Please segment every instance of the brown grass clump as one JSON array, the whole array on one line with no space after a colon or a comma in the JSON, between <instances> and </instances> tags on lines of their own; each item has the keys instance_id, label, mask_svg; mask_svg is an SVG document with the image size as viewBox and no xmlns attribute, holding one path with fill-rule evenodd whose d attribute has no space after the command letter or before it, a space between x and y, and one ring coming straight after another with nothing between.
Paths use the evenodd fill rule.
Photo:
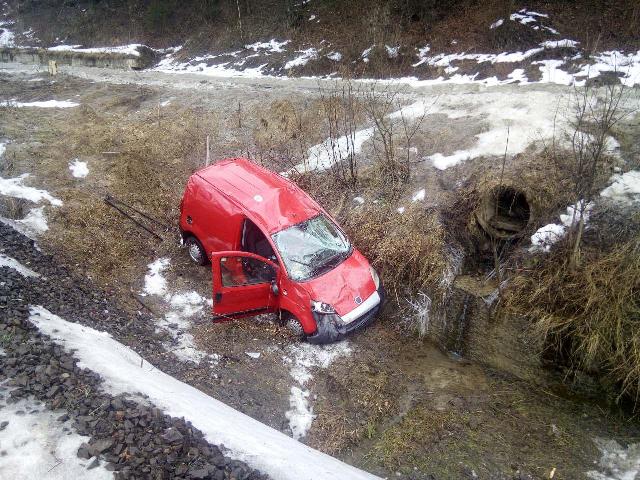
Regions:
<instances>
[{"instance_id":1,"label":"brown grass clump","mask_svg":"<svg viewBox=\"0 0 640 480\"><path fill-rule=\"evenodd\" d=\"M362 363L354 363L345 375L336 376L328 375L322 385L315 385L322 391L314 408L317 417L307 439L308 444L330 455L343 454L354 448L364 439L370 439L375 436L380 425L396 407L397 387L389 373L383 370L375 370Z\"/></svg>"},{"instance_id":2,"label":"brown grass clump","mask_svg":"<svg viewBox=\"0 0 640 480\"><path fill-rule=\"evenodd\" d=\"M391 206L376 206L368 208L360 208L352 210L343 223L354 243L380 272L387 290L397 295L422 290L437 290L447 266L445 250L446 245L444 228L441 223L439 213L434 209L425 209L418 206L410 207L401 215Z\"/></svg>"},{"instance_id":3,"label":"brown grass clump","mask_svg":"<svg viewBox=\"0 0 640 480\"><path fill-rule=\"evenodd\" d=\"M544 341L557 360L572 368L596 373L619 391L619 398L630 396L636 405L640 394L640 331L637 326L640 321L640 236L624 243L616 245L605 251L593 247L583 250L583 261L574 268L570 268L567 252L568 244L556 245L551 253L542 259L540 265L515 277L506 293L504 309L508 312L525 315L535 321L535 331Z\"/></svg>"}]
</instances>

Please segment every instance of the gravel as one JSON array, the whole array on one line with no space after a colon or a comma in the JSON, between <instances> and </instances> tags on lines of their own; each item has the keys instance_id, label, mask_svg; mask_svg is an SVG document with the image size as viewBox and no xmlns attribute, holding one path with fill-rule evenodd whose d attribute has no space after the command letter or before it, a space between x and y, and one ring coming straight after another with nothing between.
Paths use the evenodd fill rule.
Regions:
<instances>
[{"instance_id":1,"label":"gravel","mask_svg":"<svg viewBox=\"0 0 640 480\"><path fill-rule=\"evenodd\" d=\"M44 402L48 409L59 411L58 422L71 420L73 428L78 434L90 437L89 442L80 446L77 452L78 457L89 460L87 468L94 468L101 464L118 479L153 478L263 480L269 478L243 463L225 456L223 447L208 443L201 432L184 419L171 417L146 401L106 394L101 387L102 380L97 373L77 366L77 359L42 334L28 321L30 304L41 305L66 319L111 332L116 337L127 337L129 345L139 338L138 353L156 353L161 347L155 336L151 318L142 314L132 318L110 300L106 292L100 291L86 279L75 278L51 256L38 251L32 241L4 225L0 225L0 252L10 255L44 276L40 278L25 278L13 269L0 266L0 346L5 352L0 357L0 396L10 403L29 397L34 397ZM8 423L2 422L0 429L5 428Z\"/></svg>"}]
</instances>

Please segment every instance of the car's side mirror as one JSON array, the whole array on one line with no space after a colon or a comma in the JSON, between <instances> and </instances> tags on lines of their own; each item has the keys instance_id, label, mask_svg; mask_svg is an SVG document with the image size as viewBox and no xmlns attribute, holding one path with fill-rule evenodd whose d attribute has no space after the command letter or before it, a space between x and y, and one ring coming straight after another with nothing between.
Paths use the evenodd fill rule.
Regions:
<instances>
[{"instance_id":1,"label":"car's side mirror","mask_svg":"<svg viewBox=\"0 0 640 480\"><path fill-rule=\"evenodd\" d=\"M275 280L273 280L271 284L271 289L274 295L279 295L279 288Z\"/></svg>"}]
</instances>

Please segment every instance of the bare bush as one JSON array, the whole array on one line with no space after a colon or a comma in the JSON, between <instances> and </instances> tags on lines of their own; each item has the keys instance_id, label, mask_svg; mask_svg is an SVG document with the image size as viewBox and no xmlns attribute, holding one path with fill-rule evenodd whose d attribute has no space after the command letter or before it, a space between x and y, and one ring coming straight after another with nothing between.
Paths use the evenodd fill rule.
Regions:
<instances>
[{"instance_id":1,"label":"bare bush","mask_svg":"<svg viewBox=\"0 0 640 480\"><path fill-rule=\"evenodd\" d=\"M628 96L626 88L622 85L609 85L600 90L587 85L583 88L575 88L571 102L574 111L569 130L562 133L564 142L569 143L570 155L565 155L559 151L554 137L553 149L556 166L568 178L574 201L574 213L568 234L573 246L569 263L574 267L580 262L582 237L584 232L586 213L590 206L600 187L599 179L610 170L610 157L607 151L611 141L612 130L626 114L620 106Z\"/></svg>"},{"instance_id":2,"label":"bare bush","mask_svg":"<svg viewBox=\"0 0 640 480\"><path fill-rule=\"evenodd\" d=\"M334 177L344 183L353 186L357 184L358 176L357 149L356 145L357 125L358 121L361 116L361 105L357 98L359 92L357 87L349 79L338 83L332 90L324 90L321 85L319 88L324 125L327 132L327 140L316 147L311 154L316 156L316 162L320 158L327 158L330 170Z\"/></svg>"},{"instance_id":3,"label":"bare bush","mask_svg":"<svg viewBox=\"0 0 640 480\"><path fill-rule=\"evenodd\" d=\"M372 139L372 147L378 176L384 183L396 186L409 181L411 174L411 153L414 138L421 126L427 111L426 106L417 118L410 118L405 112L398 98L399 94L397 89L393 86L374 83L370 89L365 93L365 109L368 119L374 126L374 133ZM398 155L399 145L404 151L404 155Z\"/></svg>"}]
</instances>

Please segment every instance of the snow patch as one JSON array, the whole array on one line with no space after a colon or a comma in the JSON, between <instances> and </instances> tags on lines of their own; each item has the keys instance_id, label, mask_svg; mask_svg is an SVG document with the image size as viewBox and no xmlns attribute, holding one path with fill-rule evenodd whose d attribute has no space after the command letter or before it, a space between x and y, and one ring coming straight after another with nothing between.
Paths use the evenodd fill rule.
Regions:
<instances>
[{"instance_id":1,"label":"snow patch","mask_svg":"<svg viewBox=\"0 0 640 480\"><path fill-rule=\"evenodd\" d=\"M253 359L259 359L261 355L261 353L259 352L245 352L246 355Z\"/></svg>"},{"instance_id":2,"label":"snow patch","mask_svg":"<svg viewBox=\"0 0 640 480\"><path fill-rule=\"evenodd\" d=\"M0 23L0 47L11 47L15 45L15 34L10 30L7 27L12 25L12 22L2 21Z\"/></svg>"},{"instance_id":3,"label":"snow patch","mask_svg":"<svg viewBox=\"0 0 640 480\"><path fill-rule=\"evenodd\" d=\"M564 237L566 233L566 228L564 225L554 224L548 224L538 229L531 237L531 243L532 245L529 250L530 252L536 251L549 252L552 245Z\"/></svg>"},{"instance_id":4,"label":"snow patch","mask_svg":"<svg viewBox=\"0 0 640 480\"><path fill-rule=\"evenodd\" d=\"M75 160L69 163L69 169L73 177L78 178L84 178L88 175L89 171L87 163L79 160L80 159L73 159Z\"/></svg>"},{"instance_id":5,"label":"snow patch","mask_svg":"<svg viewBox=\"0 0 640 480\"><path fill-rule=\"evenodd\" d=\"M14 221L23 226L25 231L32 235L36 236L48 231L49 227L44 212L44 206L30 209L27 215L22 219Z\"/></svg>"},{"instance_id":6,"label":"snow patch","mask_svg":"<svg viewBox=\"0 0 640 480\"><path fill-rule=\"evenodd\" d=\"M611 184L600 193L601 196L606 197L616 202L630 204L640 202L640 171L636 170L632 170L623 174L616 174L611 177Z\"/></svg>"},{"instance_id":7,"label":"snow patch","mask_svg":"<svg viewBox=\"0 0 640 480\"><path fill-rule=\"evenodd\" d=\"M339 52L334 51L326 55L327 58L333 61L338 62L342 60L343 59L343 55Z\"/></svg>"},{"instance_id":8,"label":"snow patch","mask_svg":"<svg viewBox=\"0 0 640 480\"><path fill-rule=\"evenodd\" d=\"M148 396L149 401L169 415L176 417L183 417L204 433L206 439L213 444L226 446L230 456L266 473L275 480L325 480L329 478L357 480L373 480L378 478L309 447L237 411L191 386L181 382L159 370L141 358L137 353L113 339L108 333L97 331L79 324L68 322L39 306L32 306L30 319L41 332L49 336L68 350L75 350L74 354L79 360L79 368L88 368L101 375L104 380L104 388L110 393L115 395L123 393L134 394L138 392ZM72 475L66 478L79 478L83 476Z\"/></svg>"},{"instance_id":9,"label":"snow patch","mask_svg":"<svg viewBox=\"0 0 640 480\"><path fill-rule=\"evenodd\" d=\"M173 352L181 361L191 361L198 364L205 360L216 364L220 356L213 354L209 354L197 348L193 336L187 331L193 326L190 318L201 312L205 306L209 305L210 301L194 291L174 293L168 293L167 282L163 275L164 271L170 266L169 258L161 258L148 265L148 272L145 276L144 294L159 296L165 301L168 310L161 319L156 319L156 323L159 328L168 332L174 340L175 345L166 345L167 350Z\"/></svg>"},{"instance_id":10,"label":"snow patch","mask_svg":"<svg viewBox=\"0 0 640 480\"><path fill-rule=\"evenodd\" d=\"M24 277L29 278L27 277L37 278L41 276L38 273L25 266L15 259L9 256L0 253L0 267L7 267L12 269L16 271Z\"/></svg>"},{"instance_id":11,"label":"snow patch","mask_svg":"<svg viewBox=\"0 0 640 480\"><path fill-rule=\"evenodd\" d=\"M46 409L45 405L37 401L24 399L14 403L8 403L4 399L0 401L2 420L9 422L0 432L0 443L2 450L0 457L0 469L3 478L18 480L28 480L38 478L52 480L82 479L93 480L111 480L114 474L101 467L86 469L89 461L78 458L76 454L81 444L89 441L89 437L81 436L69 431L70 422L62 423L55 419L60 415Z\"/></svg>"},{"instance_id":12,"label":"snow patch","mask_svg":"<svg viewBox=\"0 0 640 480\"><path fill-rule=\"evenodd\" d=\"M293 436L297 440L304 437L310 428L314 419L313 408L309 402L310 391L304 388L306 383L312 378L311 369L316 368L326 369L338 358L350 356L352 350L348 342L344 341L334 344L321 346L308 344L293 345L289 348L287 356L283 357L284 363L291 364L290 375L299 384L292 386L289 400L290 408L285 414L290 426Z\"/></svg>"},{"instance_id":13,"label":"snow patch","mask_svg":"<svg viewBox=\"0 0 640 480\"><path fill-rule=\"evenodd\" d=\"M310 60L314 60L318 58L318 50L312 47L305 50L298 51L299 55L293 59L289 61L284 65L284 69L288 70L295 67L300 67L306 65Z\"/></svg>"},{"instance_id":14,"label":"snow patch","mask_svg":"<svg viewBox=\"0 0 640 480\"><path fill-rule=\"evenodd\" d=\"M22 102L18 102L14 100L8 100L1 104L0 105L5 107L24 108L28 108L32 107L37 108L70 108L77 107L81 104L67 100L66 101L50 100L44 101Z\"/></svg>"},{"instance_id":15,"label":"snow patch","mask_svg":"<svg viewBox=\"0 0 640 480\"><path fill-rule=\"evenodd\" d=\"M550 41L545 41L540 44L544 47L552 49L561 48L576 48L580 42L568 39L562 39L564 40Z\"/></svg>"},{"instance_id":16,"label":"snow patch","mask_svg":"<svg viewBox=\"0 0 640 480\"><path fill-rule=\"evenodd\" d=\"M375 48L375 44L370 47L364 50L361 55L361 60L362 58L363 62L367 63L369 62L369 58L368 58L370 54L373 50Z\"/></svg>"},{"instance_id":17,"label":"snow patch","mask_svg":"<svg viewBox=\"0 0 640 480\"><path fill-rule=\"evenodd\" d=\"M273 39L267 42L258 42L251 44L245 46L246 49L249 49L255 52L261 51L259 52L266 54L275 53L279 53L284 52L284 47L291 42L287 40L280 42L275 39Z\"/></svg>"},{"instance_id":18,"label":"snow patch","mask_svg":"<svg viewBox=\"0 0 640 480\"><path fill-rule=\"evenodd\" d=\"M310 406L308 399L310 394L309 390L304 390L296 386L292 386L290 392L289 403L290 409L284 414L289 421L289 425L294 439L299 439L305 436L308 431L311 427L315 416L313 413L313 407Z\"/></svg>"},{"instance_id":19,"label":"snow patch","mask_svg":"<svg viewBox=\"0 0 640 480\"><path fill-rule=\"evenodd\" d=\"M356 131L353 137L348 136L344 136L336 138L329 138L320 144L310 147L307 152L308 156L306 162L295 166L290 171L302 172L316 170L325 170L331 167L335 163L337 163L353 155L360 153L365 142L369 140L373 135L375 130L372 126L371 128Z\"/></svg>"},{"instance_id":20,"label":"snow patch","mask_svg":"<svg viewBox=\"0 0 640 480\"><path fill-rule=\"evenodd\" d=\"M619 443L614 440L595 439L596 447L601 451L601 457L598 463L598 470L594 470L587 472L587 477L593 480L635 480L640 473L640 444L631 444L626 447L622 447Z\"/></svg>"},{"instance_id":21,"label":"snow patch","mask_svg":"<svg viewBox=\"0 0 640 480\"><path fill-rule=\"evenodd\" d=\"M586 225L589 219L590 213L593 207L593 203L588 203L582 207L585 201L579 201L579 207L572 205L568 206L565 214L560 214L560 224L551 223L540 228L531 236L531 241L532 245L529 249L530 252L549 252L552 245L564 237L569 229L580 222L581 216L580 210L582 210L582 216Z\"/></svg>"},{"instance_id":22,"label":"snow patch","mask_svg":"<svg viewBox=\"0 0 640 480\"><path fill-rule=\"evenodd\" d=\"M48 48L49 51L66 51L78 53L87 53L91 54L100 53L117 53L139 57L140 53L138 49L142 47L150 48L140 44L131 44L129 45L110 47L82 48L78 45L60 45Z\"/></svg>"},{"instance_id":23,"label":"snow patch","mask_svg":"<svg viewBox=\"0 0 640 480\"><path fill-rule=\"evenodd\" d=\"M166 291L166 279L162 276L162 272L169 266L170 262L168 258L161 258L148 265L149 273L145 275L144 279L145 283L144 292L150 295L163 295Z\"/></svg>"},{"instance_id":24,"label":"snow patch","mask_svg":"<svg viewBox=\"0 0 640 480\"><path fill-rule=\"evenodd\" d=\"M30 201L34 203L38 203L44 200L48 201L51 205L58 206L63 205L62 201L49 194L46 190L38 189L24 185L24 182L29 176L28 172L17 177L7 179L0 177L0 195L16 198L21 198Z\"/></svg>"},{"instance_id":25,"label":"snow patch","mask_svg":"<svg viewBox=\"0 0 640 480\"><path fill-rule=\"evenodd\" d=\"M504 19L500 19L495 22L491 24L489 28L492 29L498 28L504 24Z\"/></svg>"},{"instance_id":26,"label":"snow patch","mask_svg":"<svg viewBox=\"0 0 640 480\"><path fill-rule=\"evenodd\" d=\"M524 25L529 25L534 29L539 31L540 27L538 24L540 18L548 18L547 14L538 13L533 11L529 11L525 8L516 13L510 15L510 21L516 21ZM532 26L531 24L536 24Z\"/></svg>"},{"instance_id":27,"label":"snow patch","mask_svg":"<svg viewBox=\"0 0 640 480\"><path fill-rule=\"evenodd\" d=\"M422 201L425 199L425 195L426 193L425 189L422 189L418 191L414 193L414 194L412 197L412 202Z\"/></svg>"},{"instance_id":28,"label":"snow patch","mask_svg":"<svg viewBox=\"0 0 640 480\"><path fill-rule=\"evenodd\" d=\"M386 52L388 57L394 59L392 58L397 58L399 55L400 46L393 46L385 45Z\"/></svg>"}]
</instances>

